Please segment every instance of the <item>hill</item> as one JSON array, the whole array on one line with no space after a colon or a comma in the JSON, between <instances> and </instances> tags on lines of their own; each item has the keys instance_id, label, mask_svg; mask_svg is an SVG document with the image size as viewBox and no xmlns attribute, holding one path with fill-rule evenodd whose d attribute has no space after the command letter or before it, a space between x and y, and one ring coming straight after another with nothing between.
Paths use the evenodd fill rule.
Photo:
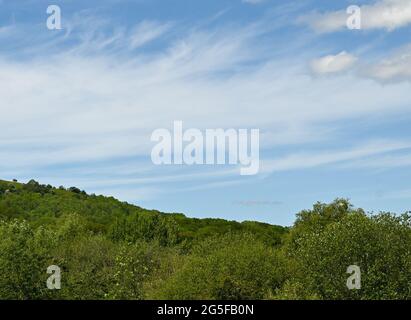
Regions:
<instances>
[{"instance_id":1,"label":"hill","mask_svg":"<svg viewBox=\"0 0 411 320\"><path fill-rule=\"evenodd\" d=\"M367 214L360 208L356 208L343 198L327 204L317 202L312 208L298 212L294 226L287 228L256 222L238 222L219 219L193 219L180 214L167 214L122 202L110 197L91 195L75 187L66 188L40 184L33 180L27 183L0 181L0 299L217 299L221 300L242 299L411 299L411 214L398 215L390 213ZM51 277L47 271L50 267L61 275L59 290L51 290L46 284ZM351 287L347 287L348 279L354 279ZM355 272L355 277L346 271Z\"/></svg>"},{"instance_id":2,"label":"hill","mask_svg":"<svg viewBox=\"0 0 411 320\"><path fill-rule=\"evenodd\" d=\"M153 210L148 210L141 207L117 200L112 197L99 196L87 193L75 187L67 188L61 187L57 188L50 185L43 185L33 180L25 184L21 183L0 180L0 219L10 219L14 218L25 219L35 226L55 224L56 220L69 214L78 214L86 220L87 228L96 233L113 233L118 225L125 222L138 219L143 220L152 225L153 230L157 228L160 221L175 228L177 233L175 241L180 242L186 240L192 241L218 235L235 232L252 234L269 244L275 245L280 243L282 235L287 232L287 228L253 221L239 222L220 219L201 219L189 218L180 213L168 214Z\"/></svg>"}]
</instances>

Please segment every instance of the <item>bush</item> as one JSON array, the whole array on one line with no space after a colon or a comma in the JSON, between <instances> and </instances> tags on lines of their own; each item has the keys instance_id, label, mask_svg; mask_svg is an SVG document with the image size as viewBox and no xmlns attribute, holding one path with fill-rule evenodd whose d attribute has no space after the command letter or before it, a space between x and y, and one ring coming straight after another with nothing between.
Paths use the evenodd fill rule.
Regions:
<instances>
[{"instance_id":1,"label":"bush","mask_svg":"<svg viewBox=\"0 0 411 320\"><path fill-rule=\"evenodd\" d=\"M178 226L172 218L166 217L156 213L150 214L141 214L137 213L126 217L122 217L116 220L109 230L109 237L115 241L121 241L135 243L142 240L145 241L156 241L165 246L170 246L176 244L178 240Z\"/></svg>"},{"instance_id":2,"label":"bush","mask_svg":"<svg viewBox=\"0 0 411 320\"><path fill-rule=\"evenodd\" d=\"M14 220L9 222L0 222L0 299L41 299L48 298L51 293L46 287L46 281L49 275L46 272L48 266L53 264L51 252L55 244L54 235L48 231L42 228L35 230L32 229L27 222Z\"/></svg>"},{"instance_id":3,"label":"bush","mask_svg":"<svg viewBox=\"0 0 411 320\"><path fill-rule=\"evenodd\" d=\"M191 255L187 257L183 266L172 275L170 279L166 280L163 289L158 293L158 297L168 299L260 299L269 296L271 292L280 287L283 281L282 270L284 263L276 253L274 249L265 245L250 235L227 235L225 236L206 240L196 247Z\"/></svg>"},{"instance_id":4,"label":"bush","mask_svg":"<svg viewBox=\"0 0 411 320\"><path fill-rule=\"evenodd\" d=\"M320 231L306 233L304 237L300 238L299 245L291 255L296 259L299 270L299 279L309 291L324 299L411 299L411 241L410 216L406 215L399 217L389 214L380 214L372 217L368 217L360 213L354 213L342 217L340 221L328 224L325 228ZM356 265L360 267L361 273L361 290L349 290L345 284L349 275L346 268L351 265Z\"/></svg>"}]
</instances>

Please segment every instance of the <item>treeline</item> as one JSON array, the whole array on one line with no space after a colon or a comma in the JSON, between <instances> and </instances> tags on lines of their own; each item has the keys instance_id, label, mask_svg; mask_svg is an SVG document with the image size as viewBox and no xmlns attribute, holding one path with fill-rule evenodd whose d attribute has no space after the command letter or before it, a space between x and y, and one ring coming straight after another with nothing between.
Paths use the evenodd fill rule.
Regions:
<instances>
[{"instance_id":1,"label":"treeline","mask_svg":"<svg viewBox=\"0 0 411 320\"><path fill-rule=\"evenodd\" d=\"M0 181L0 299L411 299L411 217L408 213L398 216L389 213L367 214L362 210L354 208L347 200L338 199L329 204L316 203L312 209L300 212L293 227L287 228L254 222L239 223L217 219L190 219L181 214L166 214L141 208L107 197L90 195L76 188L56 188L39 184L33 180L26 184ZM51 265L58 265L62 271L61 290L48 290L46 268ZM361 269L361 289L347 289L347 268L352 264Z\"/></svg>"}]
</instances>

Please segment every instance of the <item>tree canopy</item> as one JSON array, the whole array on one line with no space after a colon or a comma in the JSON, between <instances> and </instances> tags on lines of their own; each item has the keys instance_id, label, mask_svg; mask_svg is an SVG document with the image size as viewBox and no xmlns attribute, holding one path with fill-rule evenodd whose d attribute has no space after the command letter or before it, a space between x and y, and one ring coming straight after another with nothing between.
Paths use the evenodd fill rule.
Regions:
<instances>
[{"instance_id":1,"label":"tree canopy","mask_svg":"<svg viewBox=\"0 0 411 320\"><path fill-rule=\"evenodd\" d=\"M312 209L297 213L294 225L289 228L250 221L240 223L221 219L191 219L180 213L168 214L135 206L109 197L90 195L76 187L56 188L32 180L27 183L0 181L0 299L411 299L411 216L407 213L400 215L389 213L368 214L345 199L337 199L331 203L315 203ZM61 290L49 290L45 283L50 275L46 271L51 264L61 268ZM347 287L347 267L355 265L361 272L361 287L353 290Z\"/></svg>"}]
</instances>

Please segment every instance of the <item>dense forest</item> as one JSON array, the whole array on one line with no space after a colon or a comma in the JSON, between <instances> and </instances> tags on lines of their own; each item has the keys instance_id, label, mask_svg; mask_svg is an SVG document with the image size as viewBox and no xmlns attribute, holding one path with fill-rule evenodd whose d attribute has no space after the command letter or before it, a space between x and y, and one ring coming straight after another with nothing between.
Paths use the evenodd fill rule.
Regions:
<instances>
[{"instance_id":1,"label":"dense forest","mask_svg":"<svg viewBox=\"0 0 411 320\"><path fill-rule=\"evenodd\" d=\"M298 213L294 225L290 228L249 221L241 223L219 219L193 219L180 214L167 214L142 208L108 197L91 195L75 187L67 188L44 185L32 180L27 183L0 181L0 299L411 299L411 215L407 213L400 215L384 212L373 214L352 206L347 199L337 199L330 204L317 203L310 209ZM347 268L350 264L361 268L361 289L347 289ZM51 264L61 268L61 290L47 289L46 282L50 275L46 271Z\"/></svg>"}]
</instances>

